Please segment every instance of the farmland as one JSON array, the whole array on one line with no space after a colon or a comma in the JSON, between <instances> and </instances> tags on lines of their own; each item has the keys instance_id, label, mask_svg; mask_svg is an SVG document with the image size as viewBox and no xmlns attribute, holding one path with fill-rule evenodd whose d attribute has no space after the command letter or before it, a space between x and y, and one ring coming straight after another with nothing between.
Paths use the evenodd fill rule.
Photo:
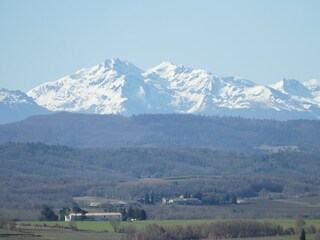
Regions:
<instances>
[{"instance_id":1,"label":"farmland","mask_svg":"<svg viewBox=\"0 0 320 240\"><path fill-rule=\"evenodd\" d=\"M173 227L178 225L183 226L204 224L213 223L224 221L230 221L228 220L206 219L200 220L158 220L136 221L129 222L127 221L121 222L121 225L125 227L129 226L133 226L136 230L142 230L148 225L153 224L157 224L162 226ZM77 222L74 222L78 229L79 230L87 231L106 232L113 232L113 229L109 222L101 221L81 221ZM56 221L58 222L53 221L49 222L39 221L23 221L21 222L16 222L20 225L29 225L33 226L42 225L46 225L50 227L59 226L68 227L71 222L62 222ZM254 219L254 221L265 222L271 223L276 225L280 225L284 227L295 227L295 219ZM306 226L310 226L312 225L318 228L320 227L320 219L313 219L309 220L306 220Z\"/></svg>"},{"instance_id":2,"label":"farmland","mask_svg":"<svg viewBox=\"0 0 320 240\"><path fill-rule=\"evenodd\" d=\"M77 228L77 230L70 230L70 222L51 222L29 221L22 222L17 222L18 227L22 230L20 232L0 230L0 238L11 239L34 239L35 237L40 240L45 239L71 239L89 239L93 240L98 239L108 239L113 240L120 239L126 235L123 233L114 233L113 229L110 222L92 222L87 221L79 222L74 222L71 224ZM211 219L205 219L201 220L153 220L143 221L121 222L122 229L127 229L130 225L130 229L134 229L134 231L143 231L149 224L155 224L166 227L187 226L221 222L221 220ZM295 227L295 219L259 219L258 222L266 222L285 227ZM249 238L244 238L242 239L255 240L272 240L270 239L285 240L297 239L300 237L296 235L288 235L288 236ZM320 227L320 219L315 220L306 220L305 228L312 225L318 228ZM313 239L315 235L311 234L307 234L308 239ZM222 221L228 221L227 219Z\"/></svg>"}]
</instances>

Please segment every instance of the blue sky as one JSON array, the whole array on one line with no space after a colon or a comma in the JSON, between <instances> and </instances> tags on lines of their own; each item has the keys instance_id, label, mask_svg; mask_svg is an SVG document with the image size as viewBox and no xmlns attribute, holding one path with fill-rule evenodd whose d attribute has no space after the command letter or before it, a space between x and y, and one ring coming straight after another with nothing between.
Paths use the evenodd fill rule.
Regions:
<instances>
[{"instance_id":1,"label":"blue sky","mask_svg":"<svg viewBox=\"0 0 320 240\"><path fill-rule=\"evenodd\" d=\"M108 58L118 57L131 62L144 70L165 60L195 68L206 69L218 75L234 75L241 76L261 84L270 84L285 78L294 78L301 81L313 78L320 78L320 0L223 0L219 1L211 0L117 0L112 1L102 0L20 0L0 0L0 87L26 91L44 82L56 80L81 68L92 66Z\"/></svg>"}]
</instances>

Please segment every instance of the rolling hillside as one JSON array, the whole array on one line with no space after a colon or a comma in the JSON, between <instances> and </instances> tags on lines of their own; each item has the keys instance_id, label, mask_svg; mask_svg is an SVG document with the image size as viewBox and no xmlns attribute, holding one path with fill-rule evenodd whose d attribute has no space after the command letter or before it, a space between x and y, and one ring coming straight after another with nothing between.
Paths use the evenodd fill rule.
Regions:
<instances>
[{"instance_id":1,"label":"rolling hillside","mask_svg":"<svg viewBox=\"0 0 320 240\"><path fill-rule=\"evenodd\" d=\"M0 125L0 142L42 142L48 144L59 144L74 147L147 147L170 148L187 148L187 147L246 152L274 151L290 149L300 151L319 151L320 141L320 122L313 120L298 120L286 121L264 120L245 119L237 117L211 117L173 114L143 115L128 117L112 115L75 114L69 113L60 113L56 114L31 117L25 120L15 123Z\"/></svg>"}]
</instances>

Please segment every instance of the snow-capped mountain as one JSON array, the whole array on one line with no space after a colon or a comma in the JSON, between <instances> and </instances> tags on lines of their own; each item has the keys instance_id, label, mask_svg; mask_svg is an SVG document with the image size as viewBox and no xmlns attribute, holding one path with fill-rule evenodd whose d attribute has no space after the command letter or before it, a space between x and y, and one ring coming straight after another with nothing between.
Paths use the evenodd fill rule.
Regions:
<instances>
[{"instance_id":1,"label":"snow-capped mountain","mask_svg":"<svg viewBox=\"0 0 320 240\"><path fill-rule=\"evenodd\" d=\"M0 91L0 124L2 124L21 120L27 117L32 115L45 114L49 113L49 111L39 106L32 98L28 96L24 93L20 91L14 91L2 88Z\"/></svg>"},{"instance_id":2,"label":"snow-capped mountain","mask_svg":"<svg viewBox=\"0 0 320 240\"><path fill-rule=\"evenodd\" d=\"M153 97L157 97L157 88L147 83L142 75L143 71L129 62L116 59L108 60L92 67L79 70L75 74L64 77L56 81L43 84L29 91L28 95L34 98L37 103L53 111L65 111L102 114L121 113L130 114L156 111L152 105Z\"/></svg>"},{"instance_id":3,"label":"snow-capped mountain","mask_svg":"<svg viewBox=\"0 0 320 240\"><path fill-rule=\"evenodd\" d=\"M292 96L304 98L313 98L313 96L311 92L308 88L298 81L293 79L284 79L273 85L271 86L275 89L281 92L289 95Z\"/></svg>"},{"instance_id":4,"label":"snow-capped mountain","mask_svg":"<svg viewBox=\"0 0 320 240\"><path fill-rule=\"evenodd\" d=\"M320 89L320 83L313 80L302 83L295 80L284 80L271 86L258 85L251 81L237 77L223 77L217 76L205 70L197 70L167 62L163 62L157 66L144 71L127 61L122 61L118 59L111 59L89 68L81 69L74 74L62 78L56 81L43 84L29 91L28 95L33 98L40 105L53 111L64 111L105 114L112 113L119 113L127 115L143 113L191 113L213 115L230 115L247 117L285 119L304 118L318 118L320 114L320 101L318 101Z\"/></svg>"}]
</instances>

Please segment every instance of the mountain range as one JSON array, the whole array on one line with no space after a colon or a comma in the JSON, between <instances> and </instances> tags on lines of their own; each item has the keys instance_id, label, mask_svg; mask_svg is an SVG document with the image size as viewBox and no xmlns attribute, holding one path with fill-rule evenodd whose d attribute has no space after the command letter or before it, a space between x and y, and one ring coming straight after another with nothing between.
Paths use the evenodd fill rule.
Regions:
<instances>
[{"instance_id":1,"label":"mountain range","mask_svg":"<svg viewBox=\"0 0 320 240\"><path fill-rule=\"evenodd\" d=\"M97 114L120 114L129 116L134 114L173 113L186 113L206 115L237 116L252 118L263 118L283 120L292 119L318 119L320 115L320 80L313 79L303 82L291 79L285 79L271 86L260 85L248 80L234 76L226 77L217 76L205 70L194 69L168 62L164 62L145 71L129 62L118 59L109 59L97 65L79 70L74 74L66 76L56 81L44 83L27 92L30 102L39 109L44 108L50 111L62 111ZM0 104L7 104L2 101L0 97Z\"/></svg>"}]
</instances>

